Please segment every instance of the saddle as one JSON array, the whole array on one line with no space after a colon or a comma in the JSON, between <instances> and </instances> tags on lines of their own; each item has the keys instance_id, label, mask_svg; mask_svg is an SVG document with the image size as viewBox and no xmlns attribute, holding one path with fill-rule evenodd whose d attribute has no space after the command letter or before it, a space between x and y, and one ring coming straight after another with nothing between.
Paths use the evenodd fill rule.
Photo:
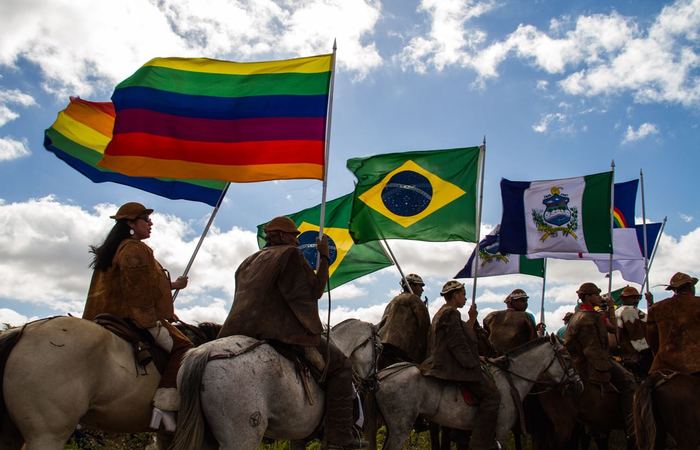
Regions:
<instances>
[{"instance_id":1,"label":"saddle","mask_svg":"<svg viewBox=\"0 0 700 450\"><path fill-rule=\"evenodd\" d=\"M148 331L139 327L129 319L122 318L108 313L104 313L96 316L93 321L122 339L131 344L134 354L136 364L143 369L143 373L146 373L145 368L152 361L160 374L164 372L166 366L170 355L163 349L157 346L153 337Z\"/></svg>"}]
</instances>

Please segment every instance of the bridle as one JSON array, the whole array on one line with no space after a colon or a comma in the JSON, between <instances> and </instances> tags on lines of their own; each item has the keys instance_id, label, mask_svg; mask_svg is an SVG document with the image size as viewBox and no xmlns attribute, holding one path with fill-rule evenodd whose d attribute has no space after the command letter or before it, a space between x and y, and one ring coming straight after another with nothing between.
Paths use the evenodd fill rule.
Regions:
<instances>
[{"instance_id":1,"label":"bridle","mask_svg":"<svg viewBox=\"0 0 700 450\"><path fill-rule=\"evenodd\" d=\"M364 377L357 373L353 369L353 380L358 390L363 393L376 391L378 386L377 377L378 369L377 371L379 355L381 354L382 346L381 342L378 337L377 328L374 324L369 324L371 331L370 335L356 346L350 353L350 358L359 349L363 348L368 343L366 342L371 341L372 349L372 357L369 369Z\"/></svg>"}]
</instances>

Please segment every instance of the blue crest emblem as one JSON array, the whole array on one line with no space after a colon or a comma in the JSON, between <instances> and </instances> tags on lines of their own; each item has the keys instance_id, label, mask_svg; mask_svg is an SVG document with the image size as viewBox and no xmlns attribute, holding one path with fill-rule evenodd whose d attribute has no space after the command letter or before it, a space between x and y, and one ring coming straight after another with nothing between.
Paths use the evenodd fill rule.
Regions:
<instances>
[{"instance_id":1,"label":"blue crest emblem","mask_svg":"<svg viewBox=\"0 0 700 450\"><path fill-rule=\"evenodd\" d=\"M479 260L482 267L491 262L498 261L505 263L509 263L509 255L500 253L500 234L495 234L487 237L479 246Z\"/></svg>"},{"instance_id":2,"label":"blue crest emblem","mask_svg":"<svg viewBox=\"0 0 700 450\"><path fill-rule=\"evenodd\" d=\"M544 211L532 209L532 218L536 225L538 231L543 233L539 240L543 242L550 237L557 237L559 232L564 236L570 236L577 240L576 230L578 229L578 223L577 219L578 213L577 208L569 208L568 204L570 200L568 195L561 192L562 188L554 185L550 190L550 194L545 195L542 202L545 207Z\"/></svg>"}]
</instances>

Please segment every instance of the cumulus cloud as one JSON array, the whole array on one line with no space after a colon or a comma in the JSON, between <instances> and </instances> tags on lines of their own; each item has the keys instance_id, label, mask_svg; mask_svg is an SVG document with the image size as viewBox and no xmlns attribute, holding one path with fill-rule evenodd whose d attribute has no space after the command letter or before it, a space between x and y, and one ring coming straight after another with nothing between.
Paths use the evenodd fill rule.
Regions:
<instances>
[{"instance_id":1,"label":"cumulus cloud","mask_svg":"<svg viewBox=\"0 0 700 450\"><path fill-rule=\"evenodd\" d=\"M566 121L567 116L562 113L548 113L542 115L539 122L531 126L534 132L541 133L546 133L553 122L557 122L562 123Z\"/></svg>"},{"instance_id":2,"label":"cumulus cloud","mask_svg":"<svg viewBox=\"0 0 700 450\"><path fill-rule=\"evenodd\" d=\"M16 89L4 90L0 89L0 127L4 126L7 123L20 117L19 113L10 108L8 105L12 104L26 107L29 106L36 106L36 102L33 97Z\"/></svg>"},{"instance_id":3,"label":"cumulus cloud","mask_svg":"<svg viewBox=\"0 0 700 450\"><path fill-rule=\"evenodd\" d=\"M658 134L659 130L655 124L647 123L643 123L639 128L635 130L632 126L628 126L624 137L622 143L625 144L641 140L651 135Z\"/></svg>"},{"instance_id":4,"label":"cumulus cloud","mask_svg":"<svg viewBox=\"0 0 700 450\"><path fill-rule=\"evenodd\" d=\"M498 77L499 67L509 56L529 62L535 69L560 76L559 85L567 94L583 96L608 95L631 93L637 102L668 102L691 106L700 103L700 82L697 76L697 70L700 64L697 42L700 26L700 0L679 0L663 8L648 27L634 18L624 16L614 11L609 14L595 14L551 19L548 29L543 30L529 24L522 24L505 38L488 42L485 33L475 29L469 20L492 9L493 4L466 0L449 2L423 1L420 6L430 17L429 31L421 36L414 37L398 55L404 69L413 69L421 74L432 68L439 71L450 65L475 70L480 84L488 79Z\"/></svg>"},{"instance_id":5,"label":"cumulus cloud","mask_svg":"<svg viewBox=\"0 0 700 450\"><path fill-rule=\"evenodd\" d=\"M44 78L44 89L59 95L89 95L96 87L108 89L150 59L157 56L203 56L223 59L246 60L288 57L331 52L334 37L339 41L338 65L362 77L381 64L382 60L371 38L381 12L381 4L375 0L306 0L298 2L278 2L271 0L251 0L236 2L216 0L207 3L206 9L194 0L168 0L157 2L127 0L116 3L60 0L56 1L37 0L24 2L1 2L0 8L3 24L0 34L0 64L13 67L22 59L38 65ZM46 17L51 19L38 21L36 17Z\"/></svg>"},{"instance_id":6,"label":"cumulus cloud","mask_svg":"<svg viewBox=\"0 0 700 450\"><path fill-rule=\"evenodd\" d=\"M18 140L8 137L2 137L0 140L0 162L12 160L28 156L31 154L26 140ZM1 113L1 107L0 109L0 115Z\"/></svg>"},{"instance_id":7,"label":"cumulus cloud","mask_svg":"<svg viewBox=\"0 0 700 450\"><path fill-rule=\"evenodd\" d=\"M471 61L471 54L477 46L483 42L486 36L483 31L473 28L466 29L466 24L472 19L482 15L494 8L495 2L491 1L467 0L421 0L417 11L427 14L430 21L429 30L424 36L414 36L396 57L404 70L411 69L423 74L430 66L439 71L449 65L468 66Z\"/></svg>"}]
</instances>

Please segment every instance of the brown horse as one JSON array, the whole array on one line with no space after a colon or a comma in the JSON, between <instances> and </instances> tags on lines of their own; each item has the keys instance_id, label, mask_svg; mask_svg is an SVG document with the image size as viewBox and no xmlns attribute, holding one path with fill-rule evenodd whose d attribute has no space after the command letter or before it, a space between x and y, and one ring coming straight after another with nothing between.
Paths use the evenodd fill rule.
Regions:
<instances>
[{"instance_id":1,"label":"brown horse","mask_svg":"<svg viewBox=\"0 0 700 450\"><path fill-rule=\"evenodd\" d=\"M700 376L675 373L669 374L655 373L642 383L636 394L633 408L635 429L639 450L659 450L665 448L667 432L675 441L677 450L697 450L700 446L700 409L697 402L700 397Z\"/></svg>"}]
</instances>

